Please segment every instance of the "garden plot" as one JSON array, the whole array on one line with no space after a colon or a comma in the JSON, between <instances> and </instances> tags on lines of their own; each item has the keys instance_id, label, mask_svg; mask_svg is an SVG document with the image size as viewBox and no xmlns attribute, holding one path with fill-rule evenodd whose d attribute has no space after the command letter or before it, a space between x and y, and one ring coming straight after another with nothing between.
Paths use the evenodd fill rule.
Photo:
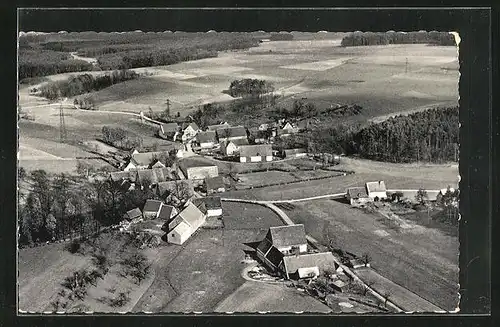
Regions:
<instances>
[{"instance_id":1,"label":"garden plot","mask_svg":"<svg viewBox=\"0 0 500 327\"><path fill-rule=\"evenodd\" d=\"M240 180L241 186L246 187L253 187L272 184L281 183L287 183L297 181L301 180L300 179L287 172L275 171L267 171L265 172L258 172L245 174L241 174L238 176Z\"/></svg>"}]
</instances>

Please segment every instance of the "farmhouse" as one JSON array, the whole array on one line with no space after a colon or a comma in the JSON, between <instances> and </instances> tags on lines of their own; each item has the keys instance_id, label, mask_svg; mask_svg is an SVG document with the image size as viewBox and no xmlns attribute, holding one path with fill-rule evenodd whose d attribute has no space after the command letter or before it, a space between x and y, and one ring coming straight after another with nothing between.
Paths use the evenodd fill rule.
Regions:
<instances>
[{"instance_id":1,"label":"farmhouse","mask_svg":"<svg viewBox=\"0 0 500 327\"><path fill-rule=\"evenodd\" d=\"M185 161L181 162L180 167L187 179L194 180L203 180L208 177L214 177L218 176L218 166L211 164L202 162L189 160L191 161Z\"/></svg>"},{"instance_id":2,"label":"farmhouse","mask_svg":"<svg viewBox=\"0 0 500 327\"><path fill-rule=\"evenodd\" d=\"M284 158L294 158L303 157L307 156L307 150L303 148L296 148L294 149L285 149L282 154Z\"/></svg>"},{"instance_id":3,"label":"farmhouse","mask_svg":"<svg viewBox=\"0 0 500 327\"><path fill-rule=\"evenodd\" d=\"M145 219L154 219L158 218L159 213L161 209L162 203L161 201L148 199L145 204L143 208L143 215Z\"/></svg>"},{"instance_id":4,"label":"farmhouse","mask_svg":"<svg viewBox=\"0 0 500 327\"><path fill-rule=\"evenodd\" d=\"M368 195L366 187L351 187L353 188L348 188L346 194L346 198L349 202L351 206L355 206L363 204L369 202L373 201L372 200Z\"/></svg>"},{"instance_id":5,"label":"farmhouse","mask_svg":"<svg viewBox=\"0 0 500 327\"><path fill-rule=\"evenodd\" d=\"M214 217L221 216L223 212L222 209L222 205L221 198L219 197L207 197L204 199L205 207L207 212L207 216L210 217Z\"/></svg>"},{"instance_id":6,"label":"farmhouse","mask_svg":"<svg viewBox=\"0 0 500 327\"><path fill-rule=\"evenodd\" d=\"M216 136L216 132L214 131L207 131L205 132L199 132L196 136L196 143L203 149L210 149L214 148L217 141Z\"/></svg>"},{"instance_id":7,"label":"farmhouse","mask_svg":"<svg viewBox=\"0 0 500 327\"><path fill-rule=\"evenodd\" d=\"M249 145L249 143L247 139L235 139L237 140L225 141L221 142L221 149L223 154L227 156L233 156L238 154L240 150L240 147L245 145Z\"/></svg>"},{"instance_id":8,"label":"farmhouse","mask_svg":"<svg viewBox=\"0 0 500 327\"><path fill-rule=\"evenodd\" d=\"M190 123L183 123L181 130L182 130L182 134L181 138L182 142L187 142L195 137L199 130L200 130L196 123L192 122Z\"/></svg>"},{"instance_id":9,"label":"farmhouse","mask_svg":"<svg viewBox=\"0 0 500 327\"><path fill-rule=\"evenodd\" d=\"M184 209L175 217L169 225L169 231L167 235L167 241L174 244L181 245L205 222L206 217L192 202L188 202Z\"/></svg>"},{"instance_id":10,"label":"farmhouse","mask_svg":"<svg viewBox=\"0 0 500 327\"><path fill-rule=\"evenodd\" d=\"M168 156L168 152L161 151L159 152L154 152L136 153L132 155L128 163L123 169L123 171L125 171L145 169L149 168L152 162L156 157L161 157L159 156L164 155Z\"/></svg>"},{"instance_id":11,"label":"farmhouse","mask_svg":"<svg viewBox=\"0 0 500 327\"><path fill-rule=\"evenodd\" d=\"M216 131L219 142L226 141L228 141L240 139L247 139L247 133L246 129L242 126L234 126L236 127L232 127L217 129Z\"/></svg>"},{"instance_id":12,"label":"farmhouse","mask_svg":"<svg viewBox=\"0 0 500 327\"><path fill-rule=\"evenodd\" d=\"M387 190L384 181L377 181L375 182L367 182L366 185L366 189L369 197L372 199L376 200L383 199L387 198Z\"/></svg>"},{"instance_id":13,"label":"farmhouse","mask_svg":"<svg viewBox=\"0 0 500 327\"><path fill-rule=\"evenodd\" d=\"M171 122L173 123L161 123L159 131L159 135L169 140L175 141L177 137L179 134L179 127L177 123Z\"/></svg>"},{"instance_id":14,"label":"farmhouse","mask_svg":"<svg viewBox=\"0 0 500 327\"><path fill-rule=\"evenodd\" d=\"M255 162L268 161L272 161L272 146L269 144L260 144L258 145L248 145L240 147L240 162Z\"/></svg>"},{"instance_id":15,"label":"farmhouse","mask_svg":"<svg viewBox=\"0 0 500 327\"><path fill-rule=\"evenodd\" d=\"M303 225L289 225L287 226L271 227L263 241L257 247L257 257L273 271L281 273L288 279L293 278L304 278L318 276L321 272L329 270L335 270L335 263L334 258L331 252L319 253L307 253L307 242Z\"/></svg>"},{"instance_id":16,"label":"farmhouse","mask_svg":"<svg viewBox=\"0 0 500 327\"><path fill-rule=\"evenodd\" d=\"M172 206L163 204L161 207L158 217L158 219L165 220L163 221L168 221L174 217L176 214L177 216L177 210Z\"/></svg>"},{"instance_id":17,"label":"farmhouse","mask_svg":"<svg viewBox=\"0 0 500 327\"><path fill-rule=\"evenodd\" d=\"M139 208L135 208L126 212L123 218L128 221L133 222L135 222L143 218L143 215Z\"/></svg>"},{"instance_id":18,"label":"farmhouse","mask_svg":"<svg viewBox=\"0 0 500 327\"><path fill-rule=\"evenodd\" d=\"M165 164L164 164L159 160L158 160L150 167L153 168L164 168L166 167Z\"/></svg>"},{"instance_id":19,"label":"farmhouse","mask_svg":"<svg viewBox=\"0 0 500 327\"><path fill-rule=\"evenodd\" d=\"M215 193L225 192L226 191L223 176L215 176L217 177L207 178L205 180L206 191L208 195Z\"/></svg>"},{"instance_id":20,"label":"farmhouse","mask_svg":"<svg viewBox=\"0 0 500 327\"><path fill-rule=\"evenodd\" d=\"M221 123L216 125L209 125L207 128L208 131L217 131L218 129L222 129L230 127L230 125L226 122Z\"/></svg>"}]
</instances>

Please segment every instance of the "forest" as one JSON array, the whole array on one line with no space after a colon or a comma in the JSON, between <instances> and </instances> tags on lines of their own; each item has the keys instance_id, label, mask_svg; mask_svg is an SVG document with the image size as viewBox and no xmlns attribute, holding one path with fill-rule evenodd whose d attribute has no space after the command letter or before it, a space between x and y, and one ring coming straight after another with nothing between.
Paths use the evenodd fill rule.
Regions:
<instances>
[{"instance_id":1,"label":"forest","mask_svg":"<svg viewBox=\"0 0 500 327\"><path fill-rule=\"evenodd\" d=\"M341 42L341 46L347 47L350 46L389 45L387 44L428 44L446 46L457 46L453 35L449 33L433 31L429 32L423 31L418 32L410 32L406 33L402 32L358 32L352 33L344 37Z\"/></svg>"},{"instance_id":2,"label":"forest","mask_svg":"<svg viewBox=\"0 0 500 327\"><path fill-rule=\"evenodd\" d=\"M216 57L218 51L242 49L258 46L258 37L245 33L151 33L133 32L120 34L116 33L98 33L86 32L84 33L72 33L57 35L52 34L36 36L25 35L20 37L19 58L19 79L30 77L44 76L59 73L75 71L128 69L133 68L167 65L185 61L212 57ZM98 68L84 61L69 59L72 51L81 56L97 58Z\"/></svg>"},{"instance_id":3,"label":"forest","mask_svg":"<svg viewBox=\"0 0 500 327\"><path fill-rule=\"evenodd\" d=\"M39 89L40 95L51 100L57 99L61 97L71 97L93 91L97 91L118 83L138 78L139 74L129 70L122 70L116 71L100 76L94 76L90 74L82 74L77 76L73 76L66 80L43 84Z\"/></svg>"},{"instance_id":4,"label":"forest","mask_svg":"<svg viewBox=\"0 0 500 327\"><path fill-rule=\"evenodd\" d=\"M419 162L432 162L437 163L453 161L457 163L459 154L459 111L458 107L431 109L406 116L397 116L380 123L362 127L360 125L344 124L326 129L311 131L310 141L317 150L323 152L343 153L347 155L357 155L364 158L380 161L400 163Z\"/></svg>"}]
</instances>

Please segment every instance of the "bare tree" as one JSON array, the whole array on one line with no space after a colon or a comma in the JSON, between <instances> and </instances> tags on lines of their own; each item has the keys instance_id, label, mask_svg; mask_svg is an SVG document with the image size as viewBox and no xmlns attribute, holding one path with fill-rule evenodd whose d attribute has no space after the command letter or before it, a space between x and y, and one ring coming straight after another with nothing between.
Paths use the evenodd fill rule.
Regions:
<instances>
[{"instance_id":1,"label":"bare tree","mask_svg":"<svg viewBox=\"0 0 500 327\"><path fill-rule=\"evenodd\" d=\"M372 258L368 253L364 253L361 257L361 259L365 266L369 266L367 265L371 262Z\"/></svg>"},{"instance_id":2,"label":"bare tree","mask_svg":"<svg viewBox=\"0 0 500 327\"><path fill-rule=\"evenodd\" d=\"M387 307L387 303L392 295L389 291L385 291L387 292L384 292L382 296L383 296L384 300L384 306Z\"/></svg>"}]
</instances>

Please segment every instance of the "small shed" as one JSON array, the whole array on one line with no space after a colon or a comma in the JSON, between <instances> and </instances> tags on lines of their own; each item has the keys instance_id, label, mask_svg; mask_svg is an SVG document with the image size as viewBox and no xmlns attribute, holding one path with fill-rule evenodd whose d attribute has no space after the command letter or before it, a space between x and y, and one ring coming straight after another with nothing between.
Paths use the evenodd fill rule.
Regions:
<instances>
[{"instance_id":1,"label":"small shed","mask_svg":"<svg viewBox=\"0 0 500 327\"><path fill-rule=\"evenodd\" d=\"M145 219L154 219L158 218L159 213L161 209L162 203L163 205L162 201L148 199L145 204L143 208L143 214Z\"/></svg>"},{"instance_id":2,"label":"small shed","mask_svg":"<svg viewBox=\"0 0 500 327\"><path fill-rule=\"evenodd\" d=\"M212 194L216 193L225 192L226 191L223 176L218 176L214 177L209 177L205 179L205 182L207 194Z\"/></svg>"},{"instance_id":3,"label":"small shed","mask_svg":"<svg viewBox=\"0 0 500 327\"><path fill-rule=\"evenodd\" d=\"M219 197L207 197L204 199L205 207L207 212L207 216L209 217L213 217L222 216L223 212L221 198Z\"/></svg>"},{"instance_id":4,"label":"small shed","mask_svg":"<svg viewBox=\"0 0 500 327\"><path fill-rule=\"evenodd\" d=\"M367 192L369 197L376 200L379 199L383 199L387 198L387 191L386 186L384 181L377 181L373 182L367 182L366 185Z\"/></svg>"},{"instance_id":5,"label":"small shed","mask_svg":"<svg viewBox=\"0 0 500 327\"><path fill-rule=\"evenodd\" d=\"M123 218L128 221L135 221L139 220L143 218L143 215L139 208L135 208L126 212Z\"/></svg>"}]
</instances>

